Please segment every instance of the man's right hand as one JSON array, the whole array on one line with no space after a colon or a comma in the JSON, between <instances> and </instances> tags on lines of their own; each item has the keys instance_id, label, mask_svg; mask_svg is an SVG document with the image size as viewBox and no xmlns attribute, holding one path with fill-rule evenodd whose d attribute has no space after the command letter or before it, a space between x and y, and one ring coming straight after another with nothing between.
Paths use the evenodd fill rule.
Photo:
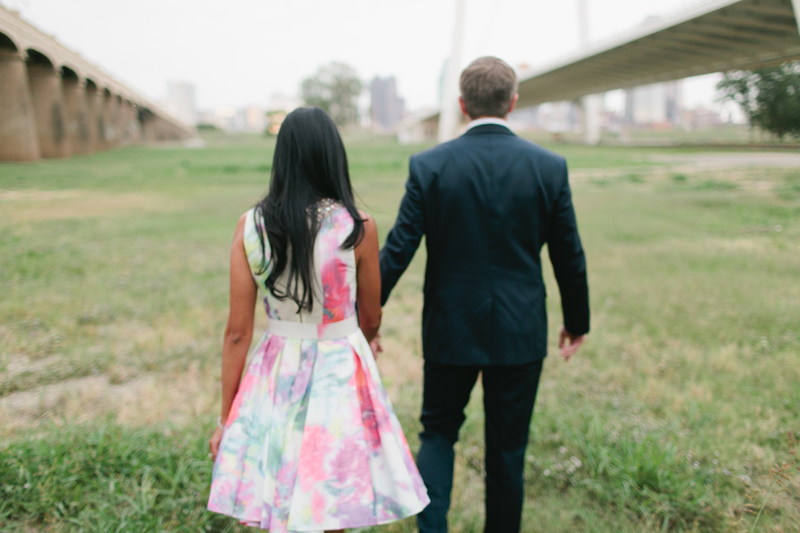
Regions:
<instances>
[{"instance_id":1,"label":"man's right hand","mask_svg":"<svg viewBox=\"0 0 800 533\"><path fill-rule=\"evenodd\" d=\"M576 353L585 340L586 335L580 335L578 336L570 334L563 326L559 335L559 342L560 354L564 359L566 363Z\"/></svg>"}]
</instances>

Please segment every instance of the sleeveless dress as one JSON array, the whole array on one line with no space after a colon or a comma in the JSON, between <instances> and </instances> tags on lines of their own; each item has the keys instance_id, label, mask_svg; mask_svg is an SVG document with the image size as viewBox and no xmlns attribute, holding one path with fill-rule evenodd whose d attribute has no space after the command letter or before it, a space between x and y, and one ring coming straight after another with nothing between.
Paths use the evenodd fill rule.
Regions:
<instances>
[{"instance_id":1,"label":"sleeveless dress","mask_svg":"<svg viewBox=\"0 0 800 533\"><path fill-rule=\"evenodd\" d=\"M243 524L268 529L273 533L322 531L382 524L417 514L430 502L390 400L382 384L369 344L358 326L355 312L356 290L355 251L340 248L353 229L353 220L344 206L325 200L315 207L320 226L313 251L317 287L312 311L298 313L294 301L274 299L264 283L270 271L259 274L263 257L258 234L263 233L269 261L269 242L254 209L247 212L243 245L269 319L269 330L254 348L229 414L213 472L208 509L237 518Z\"/></svg>"}]
</instances>

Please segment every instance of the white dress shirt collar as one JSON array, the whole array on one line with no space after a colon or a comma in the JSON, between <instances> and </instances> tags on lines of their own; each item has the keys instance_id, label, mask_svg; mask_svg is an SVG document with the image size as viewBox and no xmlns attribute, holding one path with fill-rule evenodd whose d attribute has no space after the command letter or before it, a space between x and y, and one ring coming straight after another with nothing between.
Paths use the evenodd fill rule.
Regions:
<instances>
[{"instance_id":1,"label":"white dress shirt collar","mask_svg":"<svg viewBox=\"0 0 800 533\"><path fill-rule=\"evenodd\" d=\"M498 125L503 126L507 128L509 127L507 121L501 118L497 117L486 117L473 120L468 124L466 129L467 131L475 127L490 124Z\"/></svg>"}]
</instances>

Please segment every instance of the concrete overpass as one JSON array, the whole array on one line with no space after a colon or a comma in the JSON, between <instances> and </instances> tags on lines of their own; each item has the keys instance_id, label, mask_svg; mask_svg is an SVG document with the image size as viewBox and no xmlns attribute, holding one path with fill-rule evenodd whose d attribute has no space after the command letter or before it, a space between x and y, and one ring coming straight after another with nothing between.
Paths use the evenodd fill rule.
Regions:
<instances>
[{"instance_id":1,"label":"concrete overpass","mask_svg":"<svg viewBox=\"0 0 800 533\"><path fill-rule=\"evenodd\" d=\"M575 100L598 93L728 70L761 68L800 58L800 28L797 14L800 10L800 0L708 0L665 18L654 20L630 31L590 45L577 52L554 63L524 74L519 83L519 108L555 101ZM430 132L431 123L438 120L438 110L419 119L419 132ZM415 139L423 134L406 133L406 137Z\"/></svg>"},{"instance_id":2,"label":"concrete overpass","mask_svg":"<svg viewBox=\"0 0 800 533\"><path fill-rule=\"evenodd\" d=\"M761 68L800 58L800 35L793 5L800 8L800 0L710 0L663 19L656 20L639 28L597 43L580 52L525 75L519 82L520 107L530 106L552 101L573 100L586 95L729 70Z\"/></svg>"},{"instance_id":3,"label":"concrete overpass","mask_svg":"<svg viewBox=\"0 0 800 533\"><path fill-rule=\"evenodd\" d=\"M189 138L195 135L194 128L183 123L56 40L20 18L17 12L0 7L0 161L29 161L44 158L68 157L73 154L85 154L133 143Z\"/></svg>"}]
</instances>

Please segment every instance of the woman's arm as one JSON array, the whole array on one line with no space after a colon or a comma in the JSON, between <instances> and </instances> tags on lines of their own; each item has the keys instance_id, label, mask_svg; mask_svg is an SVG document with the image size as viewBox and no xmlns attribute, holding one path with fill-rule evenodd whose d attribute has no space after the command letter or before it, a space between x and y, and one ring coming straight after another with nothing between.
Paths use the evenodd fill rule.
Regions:
<instances>
[{"instance_id":1,"label":"woman's arm","mask_svg":"<svg viewBox=\"0 0 800 533\"><path fill-rule=\"evenodd\" d=\"M230 306L229 315L224 335L222 358L222 394L221 419L224 425L237 391L252 338L257 289L250 270L243 244L243 238L246 215L242 215L238 223L233 241L230 262ZM209 443L211 455L215 459L223 431L218 427Z\"/></svg>"},{"instance_id":2,"label":"woman's arm","mask_svg":"<svg viewBox=\"0 0 800 533\"><path fill-rule=\"evenodd\" d=\"M374 220L366 213L360 212L361 217L365 219L365 233L360 243L356 246L355 251L357 274L357 300L359 320L359 325L368 341L372 341L377 336L381 322L382 312L380 303L381 293L381 279L377 230Z\"/></svg>"}]
</instances>

